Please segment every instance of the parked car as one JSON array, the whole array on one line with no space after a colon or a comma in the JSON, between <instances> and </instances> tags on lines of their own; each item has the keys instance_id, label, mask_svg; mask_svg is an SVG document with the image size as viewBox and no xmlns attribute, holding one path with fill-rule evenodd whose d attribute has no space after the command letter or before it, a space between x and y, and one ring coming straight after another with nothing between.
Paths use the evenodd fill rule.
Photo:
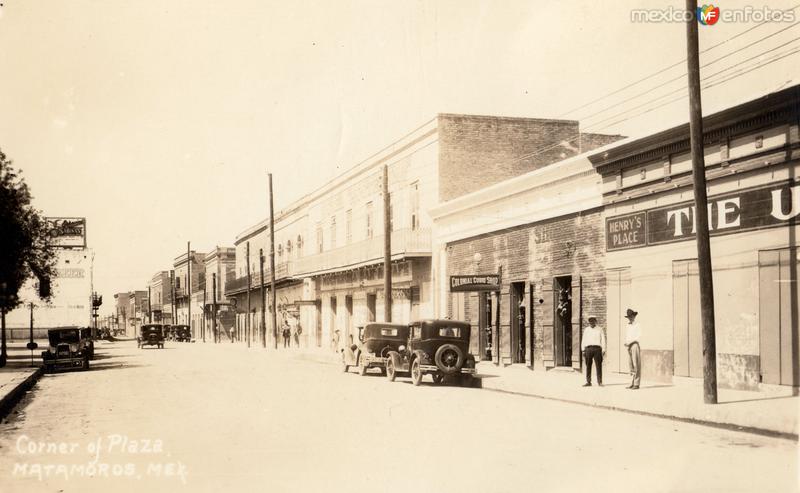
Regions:
<instances>
[{"instance_id":1,"label":"parked car","mask_svg":"<svg viewBox=\"0 0 800 493\"><path fill-rule=\"evenodd\" d=\"M419 385L426 374L431 374L434 382L439 385L446 379L457 382L465 386L471 386L476 369L475 356L469 353L470 327L469 323L450 320L436 320L430 319L411 323L407 345L400 346L397 351L389 351L387 355L386 376L392 382L398 376L410 375L413 385Z\"/></svg>"},{"instance_id":2,"label":"parked car","mask_svg":"<svg viewBox=\"0 0 800 493\"><path fill-rule=\"evenodd\" d=\"M82 338L82 330L79 326L48 329L48 336L49 346L47 350L42 352L43 363L45 370L49 372L59 369L74 369L89 370L89 356L87 349L87 345Z\"/></svg>"},{"instance_id":3,"label":"parked car","mask_svg":"<svg viewBox=\"0 0 800 493\"><path fill-rule=\"evenodd\" d=\"M409 329L408 325L384 323L370 323L363 327L359 327L359 344L354 344L342 350L343 369L346 373L351 366L359 368L360 375L365 375L370 368L379 368L384 375L386 371L386 361L390 351L397 351L400 346L407 344Z\"/></svg>"},{"instance_id":4,"label":"parked car","mask_svg":"<svg viewBox=\"0 0 800 493\"><path fill-rule=\"evenodd\" d=\"M145 346L156 346L159 348L164 348L164 333L162 324L146 324L141 326L140 330L140 334L137 340L139 349Z\"/></svg>"},{"instance_id":5,"label":"parked car","mask_svg":"<svg viewBox=\"0 0 800 493\"><path fill-rule=\"evenodd\" d=\"M81 341L88 355L90 360L94 358L94 340L92 336L92 328L81 328Z\"/></svg>"},{"instance_id":6,"label":"parked car","mask_svg":"<svg viewBox=\"0 0 800 493\"><path fill-rule=\"evenodd\" d=\"M175 336L175 340L179 342L191 342L191 331L189 325L174 325L173 328Z\"/></svg>"}]
</instances>

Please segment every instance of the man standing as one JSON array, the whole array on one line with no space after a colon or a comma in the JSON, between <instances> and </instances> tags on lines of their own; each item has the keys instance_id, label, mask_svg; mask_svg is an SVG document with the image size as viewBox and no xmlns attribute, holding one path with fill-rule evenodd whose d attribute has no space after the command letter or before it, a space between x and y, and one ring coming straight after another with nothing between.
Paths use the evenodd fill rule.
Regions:
<instances>
[{"instance_id":1,"label":"man standing","mask_svg":"<svg viewBox=\"0 0 800 493\"><path fill-rule=\"evenodd\" d=\"M604 331L597 325L597 318L591 315L588 319L589 326L584 329L581 346L586 365L586 383L582 386L586 387L591 386L591 376L593 361L596 366L597 385L602 386L602 363L606 348L606 339Z\"/></svg>"},{"instance_id":2,"label":"man standing","mask_svg":"<svg viewBox=\"0 0 800 493\"><path fill-rule=\"evenodd\" d=\"M282 326L282 334L284 341L284 348L289 348L290 346L290 342L291 332L290 327L287 321L285 320L284 319Z\"/></svg>"},{"instance_id":3,"label":"man standing","mask_svg":"<svg viewBox=\"0 0 800 493\"><path fill-rule=\"evenodd\" d=\"M632 377L632 383L626 389L639 389L641 374L641 358L639 341L641 334L640 326L635 321L638 312L628 308L625 317L628 321L625 345L628 349L630 370Z\"/></svg>"}]
</instances>

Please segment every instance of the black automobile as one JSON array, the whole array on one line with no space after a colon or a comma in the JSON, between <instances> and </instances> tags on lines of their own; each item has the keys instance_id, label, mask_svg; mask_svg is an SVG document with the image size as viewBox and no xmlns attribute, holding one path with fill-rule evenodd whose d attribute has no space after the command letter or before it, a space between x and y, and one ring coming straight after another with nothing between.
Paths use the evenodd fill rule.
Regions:
<instances>
[{"instance_id":1,"label":"black automobile","mask_svg":"<svg viewBox=\"0 0 800 493\"><path fill-rule=\"evenodd\" d=\"M174 325L173 328L175 340L179 342L191 342L191 331L189 325Z\"/></svg>"},{"instance_id":2,"label":"black automobile","mask_svg":"<svg viewBox=\"0 0 800 493\"><path fill-rule=\"evenodd\" d=\"M145 346L156 346L160 349L164 347L164 332L162 324L146 324L141 327L139 336L137 340L139 349Z\"/></svg>"},{"instance_id":3,"label":"black automobile","mask_svg":"<svg viewBox=\"0 0 800 493\"><path fill-rule=\"evenodd\" d=\"M446 380L455 381L465 386L471 386L476 369L475 356L469 353L470 324L457 321L428 319L410 324L408 341L407 345L399 347L397 351L389 351L386 366L386 377L393 382L397 376L410 376L414 385L419 385L425 374L431 374L434 383L439 384Z\"/></svg>"},{"instance_id":4,"label":"black automobile","mask_svg":"<svg viewBox=\"0 0 800 493\"><path fill-rule=\"evenodd\" d=\"M343 368L345 372L352 366L359 368L360 375L365 375L370 368L379 368L381 373L385 374L387 357L390 351L398 351L400 346L407 344L409 328L406 324L376 323L368 323L365 327L359 329L359 344L354 344L342 350Z\"/></svg>"},{"instance_id":5,"label":"black automobile","mask_svg":"<svg viewBox=\"0 0 800 493\"><path fill-rule=\"evenodd\" d=\"M82 329L78 327L68 327L64 328L56 328L48 330L48 336L49 346L47 350L42 352L43 363L45 371L49 372L60 369L75 369L88 370L90 357L87 351L87 347L85 342L82 338Z\"/></svg>"}]
</instances>

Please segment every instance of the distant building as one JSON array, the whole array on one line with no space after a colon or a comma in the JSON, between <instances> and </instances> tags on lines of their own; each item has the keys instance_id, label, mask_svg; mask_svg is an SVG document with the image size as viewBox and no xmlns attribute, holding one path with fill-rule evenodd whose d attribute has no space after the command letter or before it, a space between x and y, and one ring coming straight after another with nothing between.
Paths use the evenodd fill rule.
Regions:
<instances>
[{"instance_id":1,"label":"distant building","mask_svg":"<svg viewBox=\"0 0 800 493\"><path fill-rule=\"evenodd\" d=\"M174 259L174 269L175 297L174 301L176 317L174 324L190 325L193 337L202 337L203 311L203 296L205 287L205 274L204 261L206 254L192 250L188 257L186 252ZM188 276L191 271L191 280ZM189 315L191 310L191 321Z\"/></svg>"},{"instance_id":2,"label":"distant building","mask_svg":"<svg viewBox=\"0 0 800 493\"><path fill-rule=\"evenodd\" d=\"M152 278L149 284L149 310L152 323L157 323L172 324L172 288L170 275L170 271L158 271Z\"/></svg>"},{"instance_id":3,"label":"distant building","mask_svg":"<svg viewBox=\"0 0 800 493\"><path fill-rule=\"evenodd\" d=\"M213 321L214 308L216 305L217 321L217 330L223 339L230 340L230 329L234 327L235 321L234 304L226 295L226 281L235 279L235 247L217 247L206 255L204 261L205 284L206 288L205 307L205 319L204 324L206 337L213 339L212 330L214 326ZM216 286L216 293L213 291Z\"/></svg>"},{"instance_id":4,"label":"distant building","mask_svg":"<svg viewBox=\"0 0 800 493\"><path fill-rule=\"evenodd\" d=\"M11 339L28 339L31 325L31 302L33 306L33 316L34 338L45 338L47 329L62 326L91 326L92 302L91 303L92 287L93 253L86 245L86 218L60 218L47 218L53 229L52 243L56 248L56 278L51 280L52 298L48 304L38 298L38 281L32 279L25 284L19 294L24 303L6 314L7 336Z\"/></svg>"},{"instance_id":5,"label":"distant building","mask_svg":"<svg viewBox=\"0 0 800 493\"><path fill-rule=\"evenodd\" d=\"M127 310L128 316L126 330L127 337L136 337L139 333L140 326L148 322L147 291L142 290L128 293L128 305Z\"/></svg>"}]
</instances>

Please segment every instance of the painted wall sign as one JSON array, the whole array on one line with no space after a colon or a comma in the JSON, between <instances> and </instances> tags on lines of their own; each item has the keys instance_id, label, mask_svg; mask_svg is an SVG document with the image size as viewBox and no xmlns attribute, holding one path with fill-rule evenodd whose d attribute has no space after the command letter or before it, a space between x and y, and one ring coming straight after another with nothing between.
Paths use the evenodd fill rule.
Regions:
<instances>
[{"instance_id":1,"label":"painted wall sign","mask_svg":"<svg viewBox=\"0 0 800 493\"><path fill-rule=\"evenodd\" d=\"M790 224L794 224L800 214L800 185L790 182L757 188L711 197L708 202L708 215L709 229L712 236L767 228ZM693 202L686 202L641 212L608 218L606 222L607 250L618 250L647 245L653 245L694 239L696 231L695 217L696 209ZM637 230L635 219L646 213L644 228ZM643 232L646 240L634 242L633 231ZM636 234L637 240L642 234Z\"/></svg>"},{"instance_id":2,"label":"painted wall sign","mask_svg":"<svg viewBox=\"0 0 800 493\"><path fill-rule=\"evenodd\" d=\"M86 222L85 218L71 217L48 217L47 220L51 227L51 244L64 247L86 247Z\"/></svg>"},{"instance_id":3,"label":"painted wall sign","mask_svg":"<svg viewBox=\"0 0 800 493\"><path fill-rule=\"evenodd\" d=\"M646 245L647 212L639 212L637 213L624 215L606 219L606 238L607 244L606 248L608 251L638 247Z\"/></svg>"},{"instance_id":4,"label":"painted wall sign","mask_svg":"<svg viewBox=\"0 0 800 493\"><path fill-rule=\"evenodd\" d=\"M455 292L478 291L496 291L500 290L500 274L482 274L480 275L458 275L450 276L450 291Z\"/></svg>"}]
</instances>

